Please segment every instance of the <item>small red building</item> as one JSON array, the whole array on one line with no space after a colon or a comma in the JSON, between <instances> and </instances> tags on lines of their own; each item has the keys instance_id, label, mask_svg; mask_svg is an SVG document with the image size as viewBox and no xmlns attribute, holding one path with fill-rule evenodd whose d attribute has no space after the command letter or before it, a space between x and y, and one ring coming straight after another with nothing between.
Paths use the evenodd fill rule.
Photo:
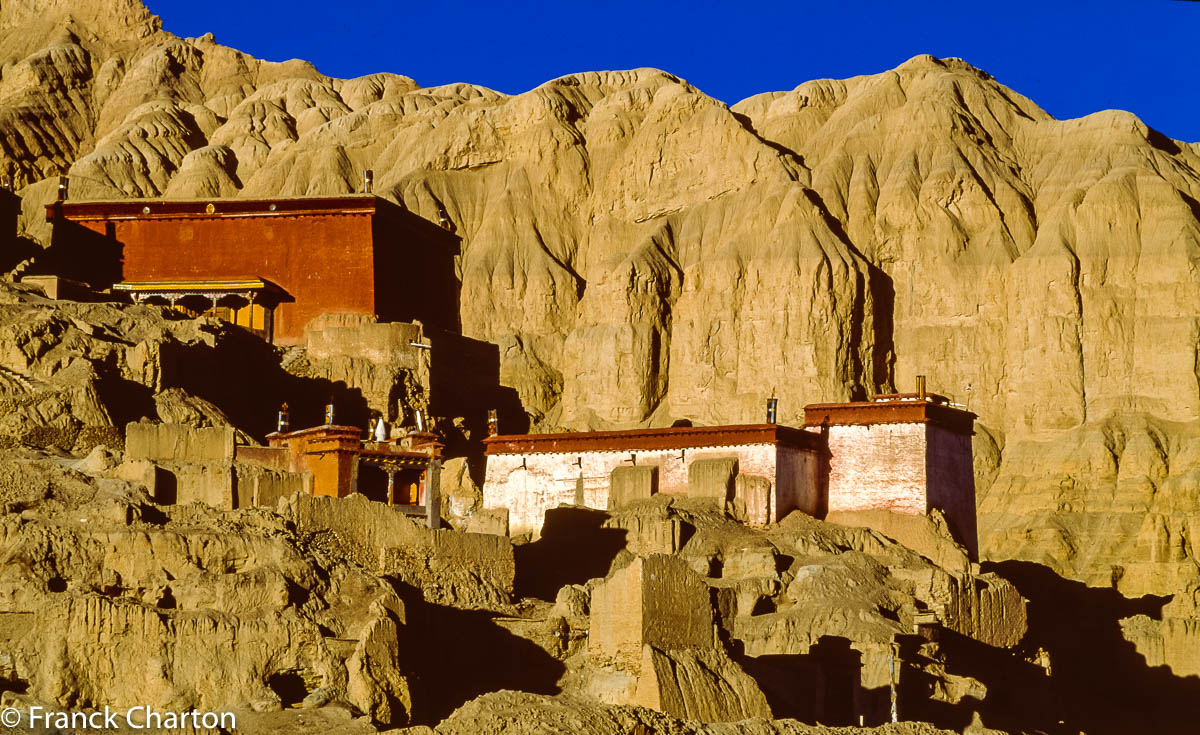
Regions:
<instances>
[{"instance_id":1,"label":"small red building","mask_svg":"<svg viewBox=\"0 0 1200 735\"><path fill-rule=\"evenodd\" d=\"M237 459L295 473L312 473L312 494L318 496L343 497L356 493L401 509L411 514L426 515L430 526L437 529L440 517L438 484L442 446L433 433L411 432L397 441L363 441L361 429L349 426L326 425L290 432L276 432L267 436L269 447L237 447Z\"/></svg>"},{"instance_id":2,"label":"small red building","mask_svg":"<svg viewBox=\"0 0 1200 735\"><path fill-rule=\"evenodd\" d=\"M457 284L452 263L458 244L455 235L374 195L344 196L264 199L61 201L47 206L47 216L55 225L49 268L57 274L127 294L134 300L169 304L191 313L216 315L253 330L280 344L299 343L309 322L323 315L355 315L389 321L418 321L452 330L457 327Z\"/></svg>"}]
</instances>

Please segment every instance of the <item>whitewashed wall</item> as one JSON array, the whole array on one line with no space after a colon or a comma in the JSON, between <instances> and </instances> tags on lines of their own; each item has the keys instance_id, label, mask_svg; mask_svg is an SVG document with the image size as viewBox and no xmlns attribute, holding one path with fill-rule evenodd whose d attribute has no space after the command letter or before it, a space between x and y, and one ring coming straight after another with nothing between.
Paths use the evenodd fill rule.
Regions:
<instances>
[{"instance_id":1,"label":"whitewashed wall","mask_svg":"<svg viewBox=\"0 0 1200 735\"><path fill-rule=\"evenodd\" d=\"M828 508L829 512L877 509L920 515L926 513L926 424L916 423L903 424L849 425L832 425L828 431L829 453Z\"/></svg>"},{"instance_id":2,"label":"whitewashed wall","mask_svg":"<svg viewBox=\"0 0 1200 735\"><path fill-rule=\"evenodd\" d=\"M745 445L665 450L649 450L527 454L494 454L487 457L483 494L484 508L508 508L510 534L540 533L545 511L561 504L575 504L582 487L582 505L597 509L608 509L611 471L622 464L653 465L658 467L658 492L673 494L687 494L688 466L697 459L735 457L739 460L739 474L764 476L775 486L779 483L776 446L772 444ZM784 505L793 504L806 493L796 489L808 467L804 460L788 460L786 481L788 498ZM775 515L774 491L772 497L772 515Z\"/></svg>"}]
</instances>

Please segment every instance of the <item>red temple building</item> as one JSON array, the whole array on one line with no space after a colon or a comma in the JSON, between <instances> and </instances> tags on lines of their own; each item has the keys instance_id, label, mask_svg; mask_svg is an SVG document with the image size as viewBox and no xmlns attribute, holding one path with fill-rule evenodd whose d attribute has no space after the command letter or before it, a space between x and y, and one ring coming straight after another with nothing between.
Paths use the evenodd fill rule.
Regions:
<instances>
[{"instance_id":1,"label":"red temple building","mask_svg":"<svg viewBox=\"0 0 1200 735\"><path fill-rule=\"evenodd\" d=\"M457 329L457 285L453 264L459 239L442 228L372 194L347 196L264 199L61 201L47 206L47 218L55 224L50 266L56 274L128 295L133 301L167 304L189 313L214 315L245 327L279 344L298 343L310 321L325 315L348 315L390 321L419 321L442 328Z\"/></svg>"}]
</instances>

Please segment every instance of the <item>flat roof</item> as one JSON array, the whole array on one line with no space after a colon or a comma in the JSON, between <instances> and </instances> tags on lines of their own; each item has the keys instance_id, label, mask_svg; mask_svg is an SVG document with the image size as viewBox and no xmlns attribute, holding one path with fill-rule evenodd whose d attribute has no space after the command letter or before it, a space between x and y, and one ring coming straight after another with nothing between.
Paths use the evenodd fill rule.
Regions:
<instances>
[{"instance_id":1,"label":"flat roof","mask_svg":"<svg viewBox=\"0 0 1200 735\"><path fill-rule=\"evenodd\" d=\"M357 427L333 424L325 424L283 432L271 432L266 438L288 439L296 437L304 437L315 436L319 438L352 438L361 440L365 431Z\"/></svg>"},{"instance_id":2,"label":"flat roof","mask_svg":"<svg viewBox=\"0 0 1200 735\"><path fill-rule=\"evenodd\" d=\"M236 278L234 279L216 279L153 281L125 281L114 283L111 289L133 293L150 292L154 293L179 291L188 292L262 290L272 289L279 290L278 286L265 279L257 278Z\"/></svg>"},{"instance_id":3,"label":"flat roof","mask_svg":"<svg viewBox=\"0 0 1200 735\"><path fill-rule=\"evenodd\" d=\"M877 396L875 400L858 402L813 404L805 406L805 427L847 425L858 425L862 426L904 423L934 423L957 433L972 435L976 414L950 405L944 397L929 393L923 400L916 394L894 394L885 396Z\"/></svg>"},{"instance_id":4,"label":"flat roof","mask_svg":"<svg viewBox=\"0 0 1200 735\"><path fill-rule=\"evenodd\" d=\"M375 214L380 200L373 194L352 194L336 196L299 197L280 197L257 199L228 198L188 199L139 198L141 199L59 201L46 205L46 219L63 218L72 221L104 221L156 219L254 217L344 214Z\"/></svg>"},{"instance_id":5,"label":"flat roof","mask_svg":"<svg viewBox=\"0 0 1200 735\"><path fill-rule=\"evenodd\" d=\"M615 451L644 451L761 444L784 445L810 451L821 451L823 444L819 434L802 429L774 424L757 424L702 427L673 427L667 428L543 434L501 435L483 439L488 455L511 454L567 453Z\"/></svg>"}]
</instances>

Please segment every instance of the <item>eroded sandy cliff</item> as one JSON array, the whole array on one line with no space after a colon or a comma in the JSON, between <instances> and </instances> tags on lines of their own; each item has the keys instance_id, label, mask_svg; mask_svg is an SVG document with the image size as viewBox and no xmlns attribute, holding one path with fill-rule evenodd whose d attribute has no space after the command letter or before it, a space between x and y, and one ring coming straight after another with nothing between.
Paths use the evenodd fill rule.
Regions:
<instances>
[{"instance_id":1,"label":"eroded sandy cliff","mask_svg":"<svg viewBox=\"0 0 1200 735\"><path fill-rule=\"evenodd\" d=\"M211 40L172 37L135 1L5 5L1 15L0 144L25 196L22 226L31 238L47 237L40 207L52 193L51 173L69 170L73 197L292 195L353 191L365 168L376 171L377 192L434 221L444 211L461 239L462 321L467 334L500 344L503 376L541 427L621 427L686 418L707 423L755 420L769 395L782 396L781 419L795 422L805 402L860 396L909 383L919 373L981 414L978 442L983 544L993 558L1037 558L1090 581L1113 579L1131 593L1169 593L1195 575L1188 485L1200 397L1197 375L1200 154L1119 111L1060 122L964 61L918 57L878 76L816 81L726 106L666 72L647 69L571 75L513 97L463 83L424 90L405 77L384 73L351 80L327 79L306 62L264 63Z\"/></svg>"},{"instance_id":2,"label":"eroded sandy cliff","mask_svg":"<svg viewBox=\"0 0 1200 735\"><path fill-rule=\"evenodd\" d=\"M1183 675L1200 671L1200 642L1194 633L1200 445L1200 147L1167 138L1119 110L1061 122L965 61L919 57L878 75L810 82L727 106L666 72L649 69L570 75L514 97L464 83L427 89L398 74L329 79L305 62L265 63L212 40L175 38L136 0L17 0L0 6L0 151L20 190L22 248L0 259L0 269L20 272L50 238L42 206L54 196L54 175L69 172L73 199L137 196L192 197L297 195L356 191L364 168L375 170L376 192L435 222L444 214L462 241L460 314L465 334L500 345L502 382L516 389L538 429L758 421L767 396L780 396L780 421L796 424L804 404L909 387L918 373L981 415L975 445L982 557L1017 565L1026 597L1097 601L1105 616L1091 640L1136 648L1158 675L1164 665ZM45 307L6 294L0 336L0 393L12 411L0 419L0 434L50 448L84 450L125 418L144 416L191 423L226 419L253 433L249 420L204 391L158 397L163 348L241 359L258 353L221 329L100 306ZM1047 581L1045 567L1090 586L1115 588L1119 601ZM141 401L134 416L114 416L132 405L114 389L130 390ZM1037 629L1069 632L1071 622L1054 618Z\"/></svg>"}]
</instances>

